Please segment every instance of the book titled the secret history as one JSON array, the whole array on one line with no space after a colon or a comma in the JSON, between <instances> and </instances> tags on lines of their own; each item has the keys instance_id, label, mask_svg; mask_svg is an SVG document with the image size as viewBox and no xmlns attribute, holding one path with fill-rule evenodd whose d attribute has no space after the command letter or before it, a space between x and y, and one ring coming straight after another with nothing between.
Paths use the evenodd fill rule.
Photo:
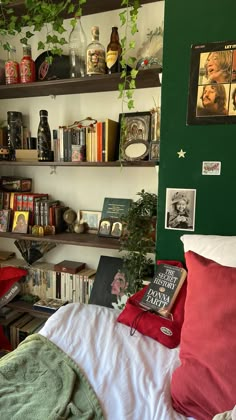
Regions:
<instances>
[{"instance_id":1,"label":"book titled the secret history","mask_svg":"<svg viewBox=\"0 0 236 420\"><path fill-rule=\"evenodd\" d=\"M161 264L157 266L157 270L155 275L148 287L140 303L142 307L158 312L160 315L168 317L171 312L171 309L173 306L177 296L185 280L187 274L186 269L166 264Z\"/></svg>"}]
</instances>

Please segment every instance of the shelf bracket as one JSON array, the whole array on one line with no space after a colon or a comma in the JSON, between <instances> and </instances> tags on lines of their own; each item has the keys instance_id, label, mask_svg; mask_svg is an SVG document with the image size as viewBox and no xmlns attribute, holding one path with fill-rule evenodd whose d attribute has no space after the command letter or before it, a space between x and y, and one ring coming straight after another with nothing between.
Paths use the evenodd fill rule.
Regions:
<instances>
[{"instance_id":1,"label":"shelf bracket","mask_svg":"<svg viewBox=\"0 0 236 420\"><path fill-rule=\"evenodd\" d=\"M56 174L56 166L50 166L50 175Z\"/></svg>"}]
</instances>

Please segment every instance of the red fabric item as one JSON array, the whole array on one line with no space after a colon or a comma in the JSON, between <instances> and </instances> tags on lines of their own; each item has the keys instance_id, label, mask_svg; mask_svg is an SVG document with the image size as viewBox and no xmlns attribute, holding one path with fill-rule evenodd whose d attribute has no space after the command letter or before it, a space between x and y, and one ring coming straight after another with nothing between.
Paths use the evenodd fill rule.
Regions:
<instances>
[{"instance_id":1,"label":"red fabric item","mask_svg":"<svg viewBox=\"0 0 236 420\"><path fill-rule=\"evenodd\" d=\"M145 311L138 305L143 296L148 286L146 286L141 290L129 298L124 309L117 318L117 321L122 323L138 331L144 335L148 336L159 342L169 348L173 348L177 347L180 341L180 335L184 317L184 308L186 293L186 281L185 281L177 297L172 310L173 320L164 318L156 314ZM182 263L177 261L159 260L156 264L164 263L181 267L183 267Z\"/></svg>"},{"instance_id":2,"label":"red fabric item","mask_svg":"<svg viewBox=\"0 0 236 420\"><path fill-rule=\"evenodd\" d=\"M180 352L181 366L174 371L171 384L171 391L174 409L186 416L192 416L199 420L211 420L214 415L231 409L235 406L236 390L236 365L235 361L236 349L236 337L235 330L236 308L235 302L236 290L236 268L226 267L203 257L189 250L185 255L188 272L188 284L185 308L185 318L181 335Z\"/></svg>"},{"instance_id":3,"label":"red fabric item","mask_svg":"<svg viewBox=\"0 0 236 420\"><path fill-rule=\"evenodd\" d=\"M6 292L10 289L13 284L18 281L22 277L28 274L26 270L15 267L9 266L7 266L5 267L0 268L0 297L4 296Z\"/></svg>"}]
</instances>

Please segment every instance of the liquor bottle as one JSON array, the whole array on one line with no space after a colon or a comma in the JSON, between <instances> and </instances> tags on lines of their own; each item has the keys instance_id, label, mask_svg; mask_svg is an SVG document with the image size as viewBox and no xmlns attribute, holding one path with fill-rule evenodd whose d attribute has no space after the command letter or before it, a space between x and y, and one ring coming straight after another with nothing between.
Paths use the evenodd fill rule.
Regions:
<instances>
[{"instance_id":1,"label":"liquor bottle","mask_svg":"<svg viewBox=\"0 0 236 420\"><path fill-rule=\"evenodd\" d=\"M119 72L121 71L120 58L122 50L119 40L118 28L116 27L112 27L111 38L110 36L110 41L107 47L106 59L106 63L108 71L109 74Z\"/></svg>"},{"instance_id":2,"label":"liquor bottle","mask_svg":"<svg viewBox=\"0 0 236 420\"><path fill-rule=\"evenodd\" d=\"M16 52L16 51L15 47L10 47L10 49L8 52L8 59L5 64L5 72L6 84L15 84L19 83L19 65L15 58Z\"/></svg>"},{"instance_id":3,"label":"liquor bottle","mask_svg":"<svg viewBox=\"0 0 236 420\"><path fill-rule=\"evenodd\" d=\"M87 74L89 75L100 74L104 74L105 72L105 49L103 45L99 42L99 27L95 26L94 25L91 29L92 37L92 41L87 47Z\"/></svg>"},{"instance_id":4,"label":"liquor bottle","mask_svg":"<svg viewBox=\"0 0 236 420\"><path fill-rule=\"evenodd\" d=\"M37 137L38 143L38 161L50 161L52 160L51 141L51 133L50 128L48 122L48 112L45 110L40 110L40 120L38 128L38 133Z\"/></svg>"},{"instance_id":5,"label":"liquor bottle","mask_svg":"<svg viewBox=\"0 0 236 420\"><path fill-rule=\"evenodd\" d=\"M80 77L84 77L86 73L86 53L87 41L85 33L83 29L80 17L78 17L75 27L72 30L69 37L69 46L70 68L70 78Z\"/></svg>"},{"instance_id":6,"label":"liquor bottle","mask_svg":"<svg viewBox=\"0 0 236 420\"><path fill-rule=\"evenodd\" d=\"M20 83L30 83L35 81L35 64L33 60L32 61L31 50L31 46L29 45L24 45L23 48L23 55L22 59L20 63Z\"/></svg>"}]
</instances>

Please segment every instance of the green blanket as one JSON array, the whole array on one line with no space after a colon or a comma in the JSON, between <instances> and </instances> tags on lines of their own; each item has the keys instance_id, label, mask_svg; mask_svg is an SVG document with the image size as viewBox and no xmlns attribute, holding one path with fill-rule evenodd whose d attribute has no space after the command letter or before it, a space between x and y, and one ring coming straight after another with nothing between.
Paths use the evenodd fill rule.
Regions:
<instances>
[{"instance_id":1,"label":"green blanket","mask_svg":"<svg viewBox=\"0 0 236 420\"><path fill-rule=\"evenodd\" d=\"M57 420L66 419L99 420L104 419L102 411L97 398L95 394L84 375L76 364L61 350L55 345L47 339L39 334L35 334L30 336L19 345L17 349L0 359L0 416L1 420Z\"/></svg>"}]
</instances>

